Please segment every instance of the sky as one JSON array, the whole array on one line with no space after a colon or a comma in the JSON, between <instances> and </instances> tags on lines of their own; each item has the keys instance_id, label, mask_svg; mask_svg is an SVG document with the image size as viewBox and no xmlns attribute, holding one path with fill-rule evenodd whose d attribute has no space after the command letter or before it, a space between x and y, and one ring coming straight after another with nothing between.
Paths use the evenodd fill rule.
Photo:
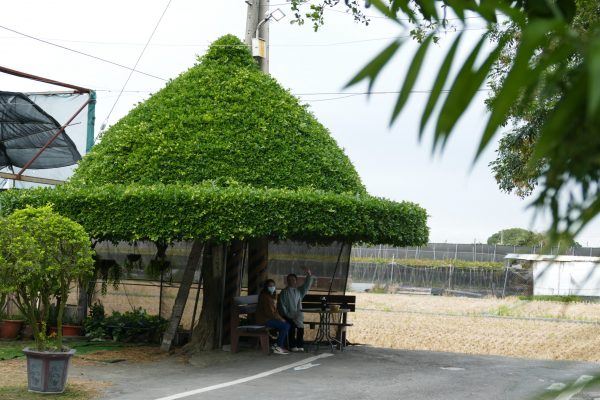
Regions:
<instances>
[{"instance_id":1,"label":"sky","mask_svg":"<svg viewBox=\"0 0 600 400\"><path fill-rule=\"evenodd\" d=\"M468 243L483 242L498 230L517 227L544 232L550 221L527 205L531 202L499 191L488 165L494 158L495 145L491 145L474 164L474 158L477 142L486 120L485 99L488 93L482 90L459 123L443 152L433 152L429 129L419 141L418 126L427 93L413 93L405 110L391 127L389 121L397 93L364 95L367 86L361 84L345 89L347 82L374 56L397 37L408 35L404 29L382 17L372 7L365 12L372 17L368 26L356 23L344 10L343 4L325 13L325 26L315 33L310 23L300 26L290 23L293 14L285 0L272 0L270 9L280 8L287 16L278 22L270 21L270 74L285 88L300 98L330 132L352 161L370 194L398 201L408 200L419 204L429 212L430 242ZM59 0L51 2L39 0L4 1L0 15L0 65L32 74L97 90L96 135L104 122L109 126L127 114L129 110L193 65L213 41L226 33L244 38L247 7L243 0L139 0L90 2ZM401 51L384 71L373 88L374 92L398 92L416 46L408 39ZM430 89L440 62L456 32L448 31L427 58L414 90L425 91ZM0 74L0 90L17 91L58 90L45 84ZM600 246L600 222L594 221L577 239L583 246ZM484 24L476 19L471 19L465 35L472 42L480 38ZM130 70L102 61L98 57L132 68L138 62L136 69L156 77L133 73L129 79ZM95 58L64 49L58 46L85 53ZM44 43L31 37L55 44Z\"/></svg>"}]
</instances>

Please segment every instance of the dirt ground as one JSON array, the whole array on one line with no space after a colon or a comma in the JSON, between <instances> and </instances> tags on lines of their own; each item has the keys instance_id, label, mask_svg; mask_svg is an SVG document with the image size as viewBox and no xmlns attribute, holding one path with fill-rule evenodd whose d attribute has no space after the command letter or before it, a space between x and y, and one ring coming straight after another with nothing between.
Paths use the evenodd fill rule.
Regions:
<instances>
[{"instance_id":1,"label":"dirt ground","mask_svg":"<svg viewBox=\"0 0 600 400\"><path fill-rule=\"evenodd\" d=\"M73 365L80 366L87 366L99 363L104 363L119 362L125 360L138 364L155 361L168 356L157 348L159 347L141 346L139 347L123 348L116 351L108 351L104 350L87 354L80 356L75 356L72 360ZM27 383L26 366L26 362L25 358L20 358L4 361L0 361L0 388L7 387L21 386L25 387ZM71 374L68 379L68 386L74 389L83 391L88 395L84 398L95 398L100 395L105 388L111 385L109 382L99 381L93 381L75 376Z\"/></svg>"},{"instance_id":2,"label":"dirt ground","mask_svg":"<svg viewBox=\"0 0 600 400\"><path fill-rule=\"evenodd\" d=\"M354 293L357 297L357 311L349 314L349 321L355 325L348 329L348 340L352 343L397 349L437 351L536 359L600 362L600 303L566 303L534 301L522 301L516 298L501 299L491 298L479 299L417 295ZM104 350L73 357L73 364L83 366L127 360L135 364L156 361L167 356L156 347L132 347L111 351ZM0 387L26 385L25 359L21 358L0 362ZM69 384L76 389L80 389L93 398L109 386L108 382L90 381L70 375ZM307 340L315 332L307 330ZM316 316L307 314L307 320Z\"/></svg>"},{"instance_id":3,"label":"dirt ground","mask_svg":"<svg viewBox=\"0 0 600 400\"><path fill-rule=\"evenodd\" d=\"M348 317L355 325L348 330L348 339L353 342L398 349L423 350L506 356L525 358L600 362L600 304L592 303L525 302L516 298L502 299L488 298L478 299L431 296L357 293L357 311ZM559 319L559 321L540 319Z\"/></svg>"},{"instance_id":4,"label":"dirt ground","mask_svg":"<svg viewBox=\"0 0 600 400\"><path fill-rule=\"evenodd\" d=\"M429 350L559 360L575 360L600 362L600 303L566 303L542 301L522 301L515 297L503 299L493 298L471 298L423 295L362 293L357 294L357 312L350 314L349 318L355 325L348 330L348 338L352 342L399 349ZM150 314L158 312L158 288L130 286L118 291L110 289L108 295L99 298L108 310L115 309L122 311L135 307L144 307ZM189 326L196 294L191 293L183 320L184 326ZM171 288L163 292L163 310L170 310L172 300L175 296L175 289ZM307 338L311 339L313 332L307 330ZM310 320L317 315L307 315L306 319Z\"/></svg>"}]
</instances>

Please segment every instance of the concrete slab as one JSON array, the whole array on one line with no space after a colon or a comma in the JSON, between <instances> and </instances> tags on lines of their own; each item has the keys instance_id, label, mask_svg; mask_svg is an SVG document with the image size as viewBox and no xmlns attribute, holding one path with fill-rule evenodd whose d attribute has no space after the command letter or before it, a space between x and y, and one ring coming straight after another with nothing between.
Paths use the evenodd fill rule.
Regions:
<instances>
[{"instance_id":1,"label":"concrete slab","mask_svg":"<svg viewBox=\"0 0 600 400\"><path fill-rule=\"evenodd\" d=\"M600 373L600 365L589 363L537 360L418 351L407 351L353 346L342 353L336 351L329 357L327 352L264 356L259 351L247 350L235 354L219 351L196 355L186 363L177 358L171 358L152 364L133 364L123 363L73 368L73 373L85 378L111 381L114 385L106 391L104 399L151 399L174 400L178 398L189 399L304 399L427 399L461 400L470 399L524 399L536 393L546 393L552 397L553 390L549 388L567 385L584 375L596 375ZM582 391L574 397L585 398Z\"/></svg>"}]
</instances>

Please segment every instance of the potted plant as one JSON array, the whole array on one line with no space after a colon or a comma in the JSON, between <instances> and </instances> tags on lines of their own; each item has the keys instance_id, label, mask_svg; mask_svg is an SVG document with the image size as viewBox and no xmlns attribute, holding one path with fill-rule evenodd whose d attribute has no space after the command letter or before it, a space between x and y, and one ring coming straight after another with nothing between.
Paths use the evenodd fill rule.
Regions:
<instances>
[{"instance_id":1,"label":"potted plant","mask_svg":"<svg viewBox=\"0 0 600 400\"><path fill-rule=\"evenodd\" d=\"M77 319L77 314L76 305L75 307L67 305L67 311L63 316L62 333L64 337L76 337L81 336L83 326Z\"/></svg>"},{"instance_id":2,"label":"potted plant","mask_svg":"<svg viewBox=\"0 0 600 400\"><path fill-rule=\"evenodd\" d=\"M11 316L7 316L2 319L2 325L0 328L0 339L16 339L19 335L23 325L23 318L19 315L15 315Z\"/></svg>"},{"instance_id":3,"label":"potted plant","mask_svg":"<svg viewBox=\"0 0 600 400\"><path fill-rule=\"evenodd\" d=\"M92 273L94 264L90 238L82 227L73 221L54 212L51 206L36 208L29 207L19 210L0 220L0 293L14 293L16 305L32 328L35 342L35 348L23 350L27 357L28 379L29 391L49 393L62 393L66 382L69 360L75 351L64 347L62 343L62 325L65 303L59 299L68 299L71 284L79 278L84 278ZM57 305L57 331L55 340L50 340L45 331L50 306L54 301Z\"/></svg>"}]
</instances>

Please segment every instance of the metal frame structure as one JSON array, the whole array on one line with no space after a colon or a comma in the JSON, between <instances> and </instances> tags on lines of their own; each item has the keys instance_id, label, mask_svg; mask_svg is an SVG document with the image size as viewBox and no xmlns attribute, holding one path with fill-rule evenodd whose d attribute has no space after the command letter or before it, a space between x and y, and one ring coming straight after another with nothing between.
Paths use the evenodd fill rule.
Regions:
<instances>
[{"instance_id":1,"label":"metal frame structure","mask_svg":"<svg viewBox=\"0 0 600 400\"><path fill-rule=\"evenodd\" d=\"M93 140L93 119L94 107L96 99L94 91L90 89L30 74L0 66L0 72L19 77L32 80L72 89L76 93L89 94L89 98L71 117L25 165L15 174L0 172L0 178L31 182L52 185L57 185L65 182L60 180L24 175L23 174L31 165L44 151L49 146L53 143L73 120L89 105L88 114L88 120L92 119L91 125L92 131L91 135ZM91 148L90 137L90 126L88 126L88 134L86 152Z\"/></svg>"}]
</instances>

